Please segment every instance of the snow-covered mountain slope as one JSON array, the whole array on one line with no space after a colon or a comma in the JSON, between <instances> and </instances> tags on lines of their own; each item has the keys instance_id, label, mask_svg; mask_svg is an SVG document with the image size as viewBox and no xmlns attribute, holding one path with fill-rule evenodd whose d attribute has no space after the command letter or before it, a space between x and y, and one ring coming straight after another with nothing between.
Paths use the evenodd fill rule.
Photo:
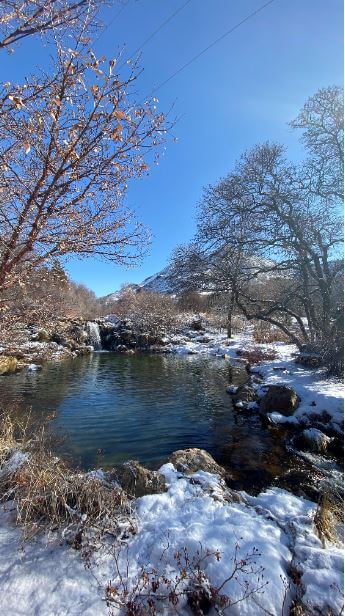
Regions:
<instances>
[{"instance_id":1,"label":"snow-covered mountain slope","mask_svg":"<svg viewBox=\"0 0 345 616\"><path fill-rule=\"evenodd\" d=\"M142 290L159 293L168 294L174 293L168 281L168 277L170 273L170 268L166 267L158 273L146 278L142 283L138 284L130 284L126 286L136 291ZM108 303L116 301L119 299L120 291L116 291L100 299L104 302Z\"/></svg>"},{"instance_id":2,"label":"snow-covered mountain slope","mask_svg":"<svg viewBox=\"0 0 345 616\"><path fill-rule=\"evenodd\" d=\"M126 286L137 291L142 290L165 294L172 294L179 293L172 286L169 278L171 274L171 267L167 266L159 272L148 277L141 283L137 284L130 284ZM293 274L288 271L279 272L275 271L272 272L272 266L274 266L274 262L270 260L256 257L248 257L244 271L247 276L252 276L254 271L261 270L256 279L256 283L263 283L273 277L290 278ZM118 300L120 291L116 291L102 298L101 298L106 304ZM210 292L212 289L212 284L208 284L206 290L205 283L202 283L199 289L200 293ZM212 274L211 268L203 274Z\"/></svg>"},{"instance_id":3,"label":"snow-covered mountain slope","mask_svg":"<svg viewBox=\"0 0 345 616\"><path fill-rule=\"evenodd\" d=\"M173 291L169 283L168 278L170 274L170 270L169 266L159 272L147 278L138 286L143 289L147 291L157 292L164 293L172 293Z\"/></svg>"}]
</instances>

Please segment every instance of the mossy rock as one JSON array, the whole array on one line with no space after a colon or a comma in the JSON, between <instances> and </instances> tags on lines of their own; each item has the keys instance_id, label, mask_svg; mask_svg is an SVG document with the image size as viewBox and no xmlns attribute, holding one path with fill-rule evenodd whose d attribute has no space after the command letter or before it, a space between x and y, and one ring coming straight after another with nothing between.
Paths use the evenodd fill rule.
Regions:
<instances>
[{"instance_id":1,"label":"mossy rock","mask_svg":"<svg viewBox=\"0 0 345 616\"><path fill-rule=\"evenodd\" d=\"M3 356L1 357L0 358L0 375L4 375L14 373L18 368L18 361L16 357L10 356Z\"/></svg>"},{"instance_id":2,"label":"mossy rock","mask_svg":"<svg viewBox=\"0 0 345 616\"><path fill-rule=\"evenodd\" d=\"M46 329L40 329L37 333L37 340L40 342L49 342L50 340L50 336Z\"/></svg>"},{"instance_id":3,"label":"mossy rock","mask_svg":"<svg viewBox=\"0 0 345 616\"><path fill-rule=\"evenodd\" d=\"M158 494L166 491L167 489L164 476L157 471L153 471L145 468L137 461L128 461L116 469L116 478L127 495L134 497L140 497L149 494Z\"/></svg>"},{"instance_id":4,"label":"mossy rock","mask_svg":"<svg viewBox=\"0 0 345 616\"><path fill-rule=\"evenodd\" d=\"M279 385L271 385L267 386L267 392L260 401L259 412L263 414L276 411L285 416L291 416L298 407L299 405L300 399L293 389L283 384Z\"/></svg>"},{"instance_id":5,"label":"mossy rock","mask_svg":"<svg viewBox=\"0 0 345 616\"><path fill-rule=\"evenodd\" d=\"M224 477L227 474L225 469L219 465L207 451L197 448L187 448L189 449L180 450L173 452L169 458L169 460L175 467L177 471L189 474L195 473L200 470L214 474L217 474Z\"/></svg>"}]
</instances>

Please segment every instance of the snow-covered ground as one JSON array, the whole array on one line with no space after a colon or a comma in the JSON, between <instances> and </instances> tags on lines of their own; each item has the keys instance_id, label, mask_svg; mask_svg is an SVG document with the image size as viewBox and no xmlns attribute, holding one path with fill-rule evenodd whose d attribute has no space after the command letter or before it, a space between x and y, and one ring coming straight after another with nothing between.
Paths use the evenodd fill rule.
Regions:
<instances>
[{"instance_id":1,"label":"snow-covered ground","mask_svg":"<svg viewBox=\"0 0 345 616\"><path fill-rule=\"evenodd\" d=\"M178 473L172 464L166 464L160 469L166 478L167 492L144 496L134 502L137 531L118 551L109 543L92 557L92 569L86 569L80 553L57 540L57 533L47 534L22 545L18 528L14 527L10 510L0 513L0 614L19 616L105 615L109 613L104 597L107 584L121 589L121 574L126 581L130 592L143 572L155 569L170 580L182 573L175 553L186 549L191 560L207 550L220 553L219 559L211 556L204 559L202 568L212 587L220 588L232 572L237 548L237 562L246 562L236 576L224 584L221 590L234 604L223 613L235 616L288 615L291 601L298 596L311 614L340 615L343 603L343 553L340 545L321 542L314 525L315 504L279 488L268 488L256 497L241 493L244 502L234 502L222 479L217 476L201 471L189 476ZM257 368L266 383L283 383L291 386L301 398L301 404L292 417L273 416L274 421L307 422L311 413L321 414L325 410L331 415L334 428L340 432L343 409L343 387L337 380L326 378L322 370L309 369L294 363L294 346L278 343L256 347L276 349L276 360L260 364ZM222 334L191 332L167 342L167 350L178 353L200 353L235 358L237 350L253 348L252 334L249 330L230 341ZM166 601L158 605L157 614L176 614ZM240 601L246 583L250 590L262 586L261 590ZM178 606L178 614L190 614L183 599ZM254 548L258 551L255 558L256 564L252 563ZM251 564L258 574L250 573Z\"/></svg>"},{"instance_id":2,"label":"snow-covered ground","mask_svg":"<svg viewBox=\"0 0 345 616\"><path fill-rule=\"evenodd\" d=\"M85 569L79 552L58 543L51 537L45 536L34 542L21 545L19 530L10 526L10 513L2 513L2 527L0 531L0 580L1 614L12 615L104 615L109 612L104 600L106 584L121 588L119 574L125 577L129 590L134 586L143 569L147 572L155 568L172 580L181 570L176 561L176 552L186 548L191 559L199 552L219 550L219 558L206 558L202 567L212 586L218 589L233 571L235 551L238 543L237 562L248 560L247 573L239 571L235 577L224 585L221 592L231 598L234 603L241 598L245 582L249 585L249 590L265 585L245 600L235 604L226 612L234 616L287 615L292 599L299 593L312 614L339 614L342 606L342 550L336 545L323 546L315 531L313 520L316 507L314 503L298 498L279 488L268 489L255 498L244 494L244 503L228 502L226 488L219 477L200 471L188 477L177 472L170 463L160 469L167 479L168 491L162 494L144 496L135 503L138 531L117 553L117 567L113 555L107 550L98 552L91 570ZM250 573L250 555L255 547L256 551L254 570L260 569L259 576ZM172 614L164 601L158 608L158 614ZM188 614L183 599L178 606L180 614ZM296 571L294 581L300 576L300 582L296 586L291 578L291 571Z\"/></svg>"}]
</instances>

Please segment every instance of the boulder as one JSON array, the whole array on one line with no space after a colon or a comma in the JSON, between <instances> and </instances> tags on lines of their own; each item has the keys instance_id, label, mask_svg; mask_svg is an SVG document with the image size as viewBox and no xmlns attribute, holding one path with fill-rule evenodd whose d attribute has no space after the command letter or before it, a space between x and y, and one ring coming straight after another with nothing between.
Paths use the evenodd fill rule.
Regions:
<instances>
[{"instance_id":1,"label":"boulder","mask_svg":"<svg viewBox=\"0 0 345 616\"><path fill-rule=\"evenodd\" d=\"M321 366L323 362L322 355L317 353L313 353L303 352L305 353L300 353L295 359L295 363L301 364L305 366L315 368Z\"/></svg>"},{"instance_id":2,"label":"boulder","mask_svg":"<svg viewBox=\"0 0 345 616\"><path fill-rule=\"evenodd\" d=\"M88 335L84 328L81 324L77 323L73 323L70 328L69 334L71 338L77 342L78 343L85 343L87 339Z\"/></svg>"},{"instance_id":3,"label":"boulder","mask_svg":"<svg viewBox=\"0 0 345 616\"><path fill-rule=\"evenodd\" d=\"M285 416L289 416L292 415L299 405L300 400L295 391L291 388L285 385L269 385L265 394L260 400L259 411L264 414L271 412L276 411Z\"/></svg>"},{"instance_id":4,"label":"boulder","mask_svg":"<svg viewBox=\"0 0 345 616\"><path fill-rule=\"evenodd\" d=\"M128 347L127 346L123 344L120 344L116 347L116 351L119 353L126 353L128 351Z\"/></svg>"},{"instance_id":5,"label":"boulder","mask_svg":"<svg viewBox=\"0 0 345 616\"><path fill-rule=\"evenodd\" d=\"M198 315L194 315L196 316L193 316L189 324L190 329L191 329L194 331L201 331L205 329L205 326L202 317Z\"/></svg>"},{"instance_id":6,"label":"boulder","mask_svg":"<svg viewBox=\"0 0 345 616\"><path fill-rule=\"evenodd\" d=\"M49 342L50 340L50 336L47 330L42 328L43 329L39 329L35 337L36 340L40 342Z\"/></svg>"},{"instance_id":7,"label":"boulder","mask_svg":"<svg viewBox=\"0 0 345 616\"><path fill-rule=\"evenodd\" d=\"M66 347L72 348L72 345L75 345L75 341L71 341L62 333L58 331L54 331L51 336L51 341L56 343L59 345Z\"/></svg>"},{"instance_id":8,"label":"boulder","mask_svg":"<svg viewBox=\"0 0 345 616\"><path fill-rule=\"evenodd\" d=\"M302 435L302 442L310 449L318 453L326 453L328 448L330 444L333 440L333 438L328 436L321 431L315 428L304 429Z\"/></svg>"},{"instance_id":9,"label":"boulder","mask_svg":"<svg viewBox=\"0 0 345 616\"><path fill-rule=\"evenodd\" d=\"M233 395L233 399L234 403L240 402L253 402L257 400L257 395L255 390L250 385L246 384L242 385L241 385Z\"/></svg>"},{"instance_id":10,"label":"boulder","mask_svg":"<svg viewBox=\"0 0 345 616\"><path fill-rule=\"evenodd\" d=\"M16 371L18 367L18 361L16 357L10 356L4 356L0 357L0 375L3 375L10 374Z\"/></svg>"},{"instance_id":11,"label":"boulder","mask_svg":"<svg viewBox=\"0 0 345 616\"><path fill-rule=\"evenodd\" d=\"M172 453L169 460L175 467L180 472L191 474L200 470L214 474L217 474L224 477L227 474L225 469L218 465L211 455L205 450L197 448L188 448L190 449L179 450Z\"/></svg>"},{"instance_id":12,"label":"boulder","mask_svg":"<svg viewBox=\"0 0 345 616\"><path fill-rule=\"evenodd\" d=\"M159 472L150 470L145 468L137 461L128 461L120 467L116 469L116 478L125 492L130 496L139 497L149 494L158 494L166 491L165 478Z\"/></svg>"}]
</instances>

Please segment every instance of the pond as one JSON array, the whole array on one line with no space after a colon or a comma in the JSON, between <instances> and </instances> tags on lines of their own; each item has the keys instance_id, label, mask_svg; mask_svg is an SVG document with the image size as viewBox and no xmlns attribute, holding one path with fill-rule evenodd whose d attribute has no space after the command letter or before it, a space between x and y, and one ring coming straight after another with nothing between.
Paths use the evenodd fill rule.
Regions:
<instances>
[{"instance_id":1,"label":"pond","mask_svg":"<svg viewBox=\"0 0 345 616\"><path fill-rule=\"evenodd\" d=\"M46 365L38 372L25 372L0 378L0 402L5 408L15 403L23 414L31 407L35 413L57 413L52 425L64 435L63 451L71 456L74 462L84 469L99 467L107 468L133 458L151 468L158 468L177 449L192 447L204 448L219 462L230 469L234 477L233 488L258 489L270 483L297 463L274 432L264 427L257 413L235 411L226 390L228 383L239 385L249 378L243 367L220 358L180 355L123 355L108 353L95 353L89 356Z\"/></svg>"}]
</instances>

